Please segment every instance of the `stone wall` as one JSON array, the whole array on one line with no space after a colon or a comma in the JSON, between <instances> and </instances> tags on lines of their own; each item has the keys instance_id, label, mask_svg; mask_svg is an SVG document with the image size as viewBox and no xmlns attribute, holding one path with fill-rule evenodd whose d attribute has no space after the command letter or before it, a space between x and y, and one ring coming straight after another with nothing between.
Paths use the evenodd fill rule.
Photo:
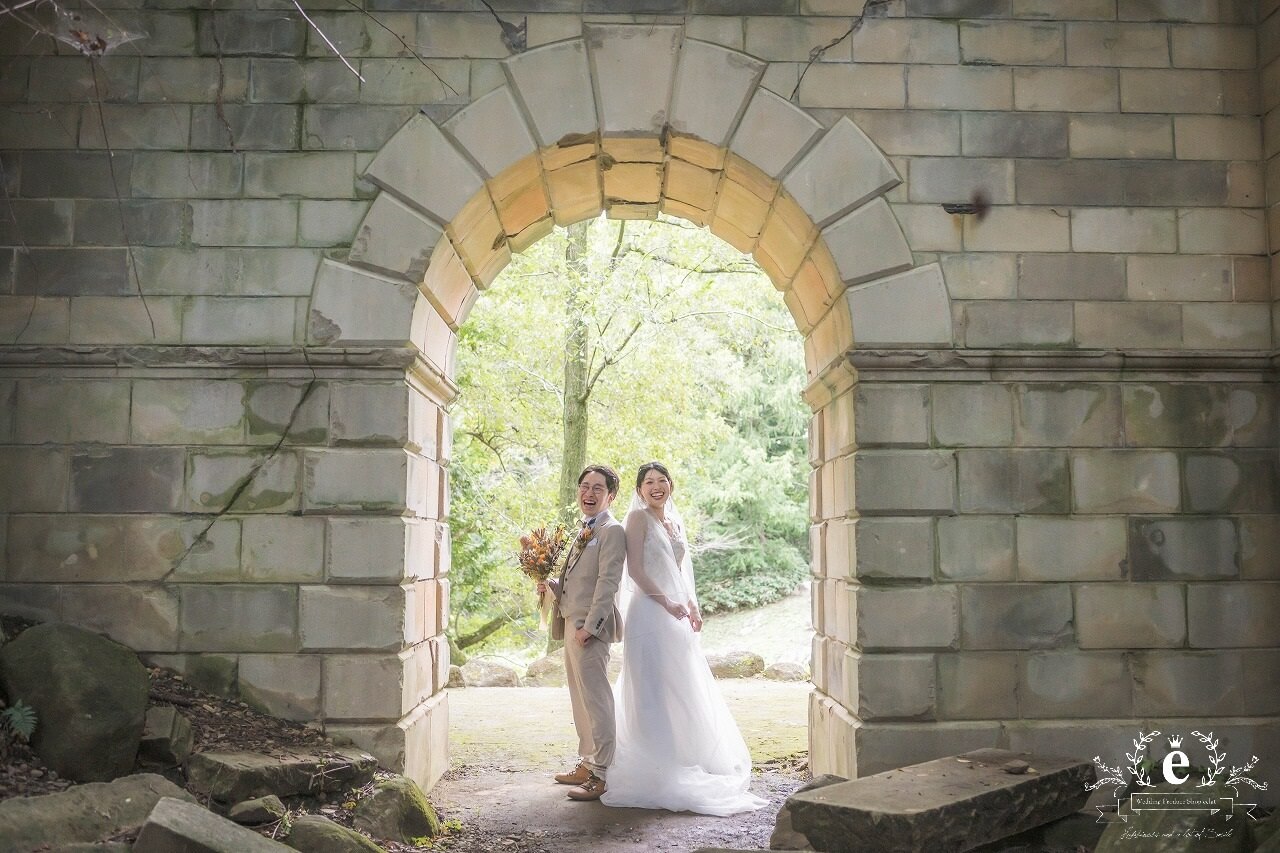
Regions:
<instances>
[{"instance_id":1,"label":"stone wall","mask_svg":"<svg viewBox=\"0 0 1280 853\"><path fill-rule=\"evenodd\" d=\"M430 784L445 769L449 418L456 327L508 258L553 227L593 215L686 217L753 255L781 289L804 337L810 382L815 646L811 723L814 770L862 774L980 745L1116 756L1139 726L1215 727L1231 751L1280 761L1274 611L1280 597L1280 485L1275 368L1277 206L1277 3L1220 1L893 0L869 5L819 0L565 0L495 4L504 19L527 22L528 51L511 52L494 17L475 3L369 3L377 22L341 1L303 4L364 79L357 79L292 8L250 1L216 4L106 2L114 25L144 34L94 63L19 26L0 28L0 158L10 213L0 219L0 554L0 602L8 611L96 626L201 680L298 719L317 719ZM983 214L949 214L941 205L976 201Z\"/></svg>"}]
</instances>

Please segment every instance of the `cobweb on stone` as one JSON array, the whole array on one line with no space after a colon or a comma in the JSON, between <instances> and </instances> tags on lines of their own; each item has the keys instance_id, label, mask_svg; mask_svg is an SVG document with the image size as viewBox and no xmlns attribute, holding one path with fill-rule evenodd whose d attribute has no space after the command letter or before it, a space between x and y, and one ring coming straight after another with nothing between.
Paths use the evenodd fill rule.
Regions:
<instances>
[{"instance_id":1,"label":"cobweb on stone","mask_svg":"<svg viewBox=\"0 0 1280 853\"><path fill-rule=\"evenodd\" d=\"M69 46L87 57L101 57L124 44L147 37L147 33L129 30L114 21L104 12L94 9L70 9L53 0L25 0L25 2L0 4L0 16L11 16L39 33L44 33Z\"/></svg>"}]
</instances>

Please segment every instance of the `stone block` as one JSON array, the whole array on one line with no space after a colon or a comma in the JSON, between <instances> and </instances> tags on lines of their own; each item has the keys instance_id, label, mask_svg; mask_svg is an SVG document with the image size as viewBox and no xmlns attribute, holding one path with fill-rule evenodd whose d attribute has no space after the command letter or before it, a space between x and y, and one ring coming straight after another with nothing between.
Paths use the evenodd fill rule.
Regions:
<instances>
[{"instance_id":1,"label":"stone block","mask_svg":"<svg viewBox=\"0 0 1280 853\"><path fill-rule=\"evenodd\" d=\"M1275 555L1280 552L1280 515L1264 515L1255 517L1243 517L1238 520L1240 536L1240 574L1242 578L1253 579L1280 579L1280 561L1275 560Z\"/></svg>"},{"instance_id":2,"label":"stone block","mask_svg":"<svg viewBox=\"0 0 1280 853\"><path fill-rule=\"evenodd\" d=\"M1120 93L1118 72L1114 69L1056 68L1015 68L1013 72L1013 108L1017 110L1037 111L1092 112L1116 112L1119 108Z\"/></svg>"},{"instance_id":3,"label":"stone block","mask_svg":"<svg viewBox=\"0 0 1280 853\"><path fill-rule=\"evenodd\" d=\"M305 508L310 511L321 510L401 511L405 506L408 470L408 458L402 449L312 450L304 452L305 486Z\"/></svg>"},{"instance_id":4,"label":"stone block","mask_svg":"<svg viewBox=\"0 0 1280 853\"><path fill-rule=\"evenodd\" d=\"M594 83L599 96L601 130L606 134L655 133L667 119L669 94L672 88L679 45L680 28L658 24L646 29L607 24L589 24L584 26L584 36L591 59Z\"/></svg>"},{"instance_id":5,"label":"stone block","mask_svg":"<svg viewBox=\"0 0 1280 853\"><path fill-rule=\"evenodd\" d=\"M115 198L117 180L122 192L129 187L134 154L118 151L113 159L105 152L28 151L21 154L20 167L11 166L6 160L6 177L20 186L22 196L26 198ZM12 196L18 195L18 185L9 189Z\"/></svg>"},{"instance_id":6,"label":"stone block","mask_svg":"<svg viewBox=\"0 0 1280 853\"><path fill-rule=\"evenodd\" d=\"M891 210L883 199L876 199L827 227L821 235L837 265L840 277L846 284L854 284L910 269L913 264L911 251Z\"/></svg>"},{"instance_id":7,"label":"stone block","mask_svg":"<svg viewBox=\"0 0 1280 853\"><path fill-rule=\"evenodd\" d=\"M245 155L244 191L246 196L260 196L266 198L297 196L309 198L350 198L354 192L355 170L354 155L349 152L301 152L284 154L251 152Z\"/></svg>"},{"instance_id":8,"label":"stone block","mask_svg":"<svg viewBox=\"0 0 1280 853\"><path fill-rule=\"evenodd\" d=\"M299 467L297 456L291 452L262 453L229 450L192 453L187 464L186 491L186 509L193 512L222 512L230 510L242 512L288 512L298 509L298 489Z\"/></svg>"},{"instance_id":9,"label":"stone block","mask_svg":"<svg viewBox=\"0 0 1280 853\"><path fill-rule=\"evenodd\" d=\"M1094 299L1099 300L1124 299L1126 290L1126 267L1123 255L1030 254L1020 256L1018 276L1018 296L1024 299Z\"/></svg>"},{"instance_id":10,"label":"stone block","mask_svg":"<svg viewBox=\"0 0 1280 853\"><path fill-rule=\"evenodd\" d=\"M8 582L34 582L50 584L49 589L57 592L53 584L62 582L143 580L156 578L129 572L121 564L121 556L126 548L127 524L120 516L75 517L63 514L45 515L22 514L8 520L8 560L3 577ZM55 595L54 607L56 611L59 596Z\"/></svg>"},{"instance_id":11,"label":"stone block","mask_svg":"<svg viewBox=\"0 0 1280 853\"><path fill-rule=\"evenodd\" d=\"M192 202L192 241L199 245L212 246L291 246L297 243L297 202L280 200L198 200Z\"/></svg>"},{"instance_id":12,"label":"stone block","mask_svg":"<svg viewBox=\"0 0 1280 853\"><path fill-rule=\"evenodd\" d=\"M1125 520L1119 517L1099 518L1044 518L1022 517L1017 519L1017 573L1020 580L1037 581L1120 580L1127 570L1127 542Z\"/></svg>"},{"instance_id":13,"label":"stone block","mask_svg":"<svg viewBox=\"0 0 1280 853\"><path fill-rule=\"evenodd\" d=\"M990 253L944 254L940 259L950 298L956 300L1012 298L1015 294L1018 274L1015 256Z\"/></svg>"},{"instance_id":14,"label":"stone block","mask_svg":"<svg viewBox=\"0 0 1280 853\"><path fill-rule=\"evenodd\" d=\"M236 344L281 345L294 343L296 318L300 300L281 297L220 298L208 297L192 297L186 302L182 322L182 339L184 344Z\"/></svg>"},{"instance_id":15,"label":"stone block","mask_svg":"<svg viewBox=\"0 0 1280 853\"><path fill-rule=\"evenodd\" d=\"M141 288L149 297L157 295L281 295L310 296L319 255L318 250L289 248L219 249L152 248L136 247L132 254Z\"/></svg>"},{"instance_id":16,"label":"stone block","mask_svg":"<svg viewBox=\"0 0 1280 853\"><path fill-rule=\"evenodd\" d=\"M945 720L1008 719L1017 717L1018 656L1013 653L989 652L963 652L937 655L937 711L939 718Z\"/></svg>"},{"instance_id":17,"label":"stone block","mask_svg":"<svg viewBox=\"0 0 1280 853\"><path fill-rule=\"evenodd\" d=\"M360 87L358 79L337 59L300 60L289 59L254 58L250 60L250 85L248 98L251 102L268 103L351 103L358 100ZM348 21L358 16L344 15L338 21ZM379 27L374 28L379 32L386 32Z\"/></svg>"},{"instance_id":18,"label":"stone block","mask_svg":"<svg viewBox=\"0 0 1280 853\"><path fill-rule=\"evenodd\" d=\"M1066 55L1063 26L1050 23L1030 23L1023 21L977 22L967 21L961 23L959 33L962 64L971 65L1059 66L1064 64Z\"/></svg>"},{"instance_id":19,"label":"stone block","mask_svg":"<svg viewBox=\"0 0 1280 853\"><path fill-rule=\"evenodd\" d=\"M1192 512L1260 513L1273 511L1280 503L1280 468L1273 450L1205 452L1187 454L1184 463L1184 497L1186 508Z\"/></svg>"},{"instance_id":20,"label":"stone block","mask_svg":"<svg viewBox=\"0 0 1280 853\"><path fill-rule=\"evenodd\" d=\"M240 580L241 525L239 520L174 519L170 517L146 517L126 523L126 545L131 554L138 554L138 570L126 564L125 571L139 571L144 567L153 576L161 573L178 583L229 581Z\"/></svg>"},{"instance_id":21,"label":"stone block","mask_svg":"<svg viewBox=\"0 0 1280 853\"><path fill-rule=\"evenodd\" d=\"M45 296L115 296L136 295L136 288L128 273L127 250L115 248L30 248L18 255L13 277L15 294ZM24 319L31 313L31 299L24 299L22 315Z\"/></svg>"},{"instance_id":22,"label":"stone block","mask_svg":"<svg viewBox=\"0 0 1280 853\"><path fill-rule=\"evenodd\" d=\"M1164 24L1116 23L1081 23L1066 24L1066 54L1067 64L1075 66L1168 68L1170 64L1169 30Z\"/></svg>"},{"instance_id":23,"label":"stone block","mask_svg":"<svg viewBox=\"0 0 1280 853\"><path fill-rule=\"evenodd\" d=\"M939 264L931 264L850 288L844 293L853 325L853 339L859 347L870 347L892 345L927 345L950 344L953 340L951 306Z\"/></svg>"},{"instance_id":24,"label":"stone block","mask_svg":"<svg viewBox=\"0 0 1280 853\"><path fill-rule=\"evenodd\" d=\"M142 59L138 71L137 100L141 102L167 102L190 103L239 102L246 98L249 81L249 60L207 57L148 57Z\"/></svg>"},{"instance_id":25,"label":"stone block","mask_svg":"<svg viewBox=\"0 0 1280 853\"><path fill-rule=\"evenodd\" d=\"M59 588L48 583L26 584L7 583L0 587L0 605L8 615L37 622L56 622L59 617L58 613L60 594Z\"/></svg>"},{"instance_id":26,"label":"stone block","mask_svg":"<svg viewBox=\"0 0 1280 853\"><path fill-rule=\"evenodd\" d=\"M963 242L966 251L1055 252L1070 252L1072 236L1068 217L1052 208L1018 206L994 207L980 224L972 216L963 219Z\"/></svg>"},{"instance_id":27,"label":"stone block","mask_svg":"<svg viewBox=\"0 0 1280 853\"><path fill-rule=\"evenodd\" d=\"M432 252L442 233L439 227L396 199L388 192L379 195L367 212L351 244L350 259L353 264L370 267L378 271L402 276L411 281L422 281Z\"/></svg>"},{"instance_id":28,"label":"stone block","mask_svg":"<svg viewBox=\"0 0 1280 853\"><path fill-rule=\"evenodd\" d=\"M109 444L123 444L128 442L129 425L129 387L126 381L25 380L9 387L9 395L0 390L0 403L6 400L13 425L13 437L19 444L67 444L87 442Z\"/></svg>"},{"instance_id":29,"label":"stone block","mask_svg":"<svg viewBox=\"0 0 1280 853\"><path fill-rule=\"evenodd\" d=\"M1245 680L1240 652L1146 652L1133 655L1132 664L1134 675L1134 712L1145 717L1164 718L1183 716L1233 716L1239 713L1249 688Z\"/></svg>"},{"instance_id":30,"label":"stone block","mask_svg":"<svg viewBox=\"0 0 1280 853\"><path fill-rule=\"evenodd\" d=\"M715 145L722 145L727 141L745 102L758 82L766 64L736 51L699 41L684 41L672 94L670 124L675 131L694 135ZM704 83L713 79L717 81L716 91L713 97Z\"/></svg>"},{"instance_id":31,"label":"stone block","mask_svg":"<svg viewBox=\"0 0 1280 853\"><path fill-rule=\"evenodd\" d=\"M958 451L959 506L962 512L993 513L1061 514L1070 511L1070 499L1067 453L1059 450L1031 450L976 449Z\"/></svg>"},{"instance_id":32,"label":"stone block","mask_svg":"<svg viewBox=\"0 0 1280 853\"><path fill-rule=\"evenodd\" d=\"M1115 649L1178 648L1184 645L1187 635L1183 585L1170 583L1085 583L1075 587L1075 627L1077 643L1081 649Z\"/></svg>"},{"instance_id":33,"label":"stone block","mask_svg":"<svg viewBox=\"0 0 1280 853\"><path fill-rule=\"evenodd\" d=\"M1258 67L1257 58L1258 43L1257 34L1253 28L1246 26L1206 26L1184 25L1170 27L1172 55L1172 64L1177 67L1236 69L1250 69Z\"/></svg>"},{"instance_id":34,"label":"stone block","mask_svg":"<svg viewBox=\"0 0 1280 853\"><path fill-rule=\"evenodd\" d=\"M1125 717L1132 713L1130 672L1125 656L1121 653L1077 652L1047 652L1022 656L1018 689L1020 712L1025 718L1064 718Z\"/></svg>"},{"instance_id":35,"label":"stone block","mask_svg":"<svg viewBox=\"0 0 1280 853\"><path fill-rule=\"evenodd\" d=\"M892 166L868 138L847 117L840 120L823 135L790 171L784 181L786 188L800 205L819 226L823 227L843 214L898 184L900 180Z\"/></svg>"},{"instance_id":36,"label":"stone block","mask_svg":"<svg viewBox=\"0 0 1280 853\"><path fill-rule=\"evenodd\" d=\"M15 379L0 380L0 444L8 444L15 443L14 438L15 433L14 429L17 400L18 384Z\"/></svg>"},{"instance_id":37,"label":"stone block","mask_svg":"<svg viewBox=\"0 0 1280 853\"><path fill-rule=\"evenodd\" d=\"M853 120L881 149L891 156L937 156L958 155L961 150L961 115L945 111L916 111L868 109L853 112Z\"/></svg>"},{"instance_id":38,"label":"stone block","mask_svg":"<svg viewBox=\"0 0 1280 853\"><path fill-rule=\"evenodd\" d=\"M957 649L961 631L960 598L957 587L947 585L882 589L863 586L855 589L857 642L864 651L881 650Z\"/></svg>"},{"instance_id":39,"label":"stone block","mask_svg":"<svg viewBox=\"0 0 1280 853\"><path fill-rule=\"evenodd\" d=\"M903 767L909 764L955 754L960 751L993 747L997 742L1000 724L991 722L959 722L925 725L914 723L877 723L863 724L846 736L850 741L849 752L854 752L852 742L856 740L856 772L852 767L844 770L851 776L876 773Z\"/></svg>"},{"instance_id":40,"label":"stone block","mask_svg":"<svg viewBox=\"0 0 1280 853\"><path fill-rule=\"evenodd\" d=\"M404 590L398 586L346 587L302 586L300 590L299 605L300 638L303 650L340 650L373 649L397 651L404 645L406 633L409 627L406 623L406 598Z\"/></svg>"},{"instance_id":41,"label":"stone block","mask_svg":"<svg viewBox=\"0 0 1280 853\"><path fill-rule=\"evenodd\" d=\"M7 245L69 245L72 241L72 229L76 205L70 200L19 200L9 200L4 211L0 215L0 243Z\"/></svg>"},{"instance_id":42,"label":"stone block","mask_svg":"<svg viewBox=\"0 0 1280 853\"><path fill-rule=\"evenodd\" d=\"M160 246L181 244L189 241L191 229L190 207L186 202L124 200L120 201L80 201L75 204L75 244L83 245L119 246L123 244Z\"/></svg>"},{"instance_id":43,"label":"stone block","mask_svg":"<svg viewBox=\"0 0 1280 853\"><path fill-rule=\"evenodd\" d=\"M911 108L958 110L1012 110L1014 89L1010 70L1005 68L987 67L925 66L910 66L907 70L907 106Z\"/></svg>"},{"instance_id":44,"label":"stone block","mask_svg":"<svg viewBox=\"0 0 1280 853\"><path fill-rule=\"evenodd\" d=\"M163 588L152 585L125 585L75 584L62 589L60 619L78 626L102 634L138 652L173 650L177 648L178 628L178 592L173 588Z\"/></svg>"},{"instance_id":45,"label":"stone block","mask_svg":"<svg viewBox=\"0 0 1280 853\"><path fill-rule=\"evenodd\" d=\"M330 394L328 385L314 381L300 382L251 380L246 382L245 411L248 429L247 442L253 444L275 444L282 440L285 445L322 444L327 443L329 420Z\"/></svg>"},{"instance_id":46,"label":"stone block","mask_svg":"<svg viewBox=\"0 0 1280 853\"><path fill-rule=\"evenodd\" d=\"M823 45L838 40L848 28L848 24L835 18L768 17L746 17L745 24L745 49L747 53L772 62L807 62L813 45ZM847 62L851 56L848 43L838 45L822 57L825 62Z\"/></svg>"},{"instance_id":47,"label":"stone block","mask_svg":"<svg viewBox=\"0 0 1280 853\"><path fill-rule=\"evenodd\" d=\"M1185 253L1219 254L1262 254L1266 252L1267 238L1264 217L1258 210L1225 209L1181 210L1177 220L1178 237L1180 250Z\"/></svg>"},{"instance_id":48,"label":"stone block","mask_svg":"<svg viewBox=\"0 0 1280 853\"><path fill-rule=\"evenodd\" d=\"M957 229L954 217L948 214L938 205L924 205L894 204L893 210L913 250L919 252L957 252L963 249L962 229Z\"/></svg>"},{"instance_id":49,"label":"stone block","mask_svg":"<svg viewBox=\"0 0 1280 853\"><path fill-rule=\"evenodd\" d=\"M298 590L297 586L218 584L214 585L185 585L180 588L180 646L183 651L202 652L293 652L297 650Z\"/></svg>"},{"instance_id":50,"label":"stone block","mask_svg":"<svg viewBox=\"0 0 1280 853\"><path fill-rule=\"evenodd\" d=\"M952 452L922 451L860 451L854 459L857 508L861 514L949 513L954 511L956 502L955 461Z\"/></svg>"},{"instance_id":51,"label":"stone block","mask_svg":"<svg viewBox=\"0 0 1280 853\"><path fill-rule=\"evenodd\" d=\"M386 444L403 445L407 440L408 388L402 383L363 384L335 383L331 391L331 436L334 444Z\"/></svg>"},{"instance_id":52,"label":"stone block","mask_svg":"<svg viewBox=\"0 0 1280 853\"><path fill-rule=\"evenodd\" d=\"M32 344L39 343L67 343L69 331L69 300L64 298L46 298L26 296L16 297L0 297L0 333L5 339L18 343Z\"/></svg>"},{"instance_id":53,"label":"stone block","mask_svg":"<svg viewBox=\"0 0 1280 853\"><path fill-rule=\"evenodd\" d=\"M245 580L257 582L290 582L315 583L324 580L325 544L325 519L287 516L249 516L242 520L242 573Z\"/></svg>"},{"instance_id":54,"label":"stone block","mask_svg":"<svg viewBox=\"0 0 1280 853\"><path fill-rule=\"evenodd\" d=\"M978 188L982 188L994 204L1006 204L1012 202L1014 194L1013 163L1007 160L945 158L915 158L910 161L908 187L908 194L912 202L927 203L951 202L970 198Z\"/></svg>"},{"instance_id":55,"label":"stone block","mask_svg":"<svg viewBox=\"0 0 1280 853\"><path fill-rule=\"evenodd\" d=\"M79 147L83 149L146 150L169 150L186 148L191 127L191 107L178 104L104 104L84 107L79 124ZM5 147L28 147L6 144Z\"/></svg>"},{"instance_id":56,"label":"stone block","mask_svg":"<svg viewBox=\"0 0 1280 853\"><path fill-rule=\"evenodd\" d=\"M934 445L946 447L973 446L1002 446L1010 444L1013 438L1012 415L1012 401L1009 388L1003 385L962 383L958 384L939 384L932 389L932 421Z\"/></svg>"},{"instance_id":57,"label":"stone block","mask_svg":"<svg viewBox=\"0 0 1280 853\"><path fill-rule=\"evenodd\" d=\"M239 656L237 683L242 700L257 710L280 718L305 722L318 718L321 711L321 657L314 655L271 655L245 654Z\"/></svg>"},{"instance_id":58,"label":"stone block","mask_svg":"<svg viewBox=\"0 0 1280 853\"><path fill-rule=\"evenodd\" d=\"M962 146L965 156L1053 158L1068 156L1068 116L1045 113L963 113L962 118ZM1011 174L1007 181L1011 187ZM951 198L963 198L959 194ZM911 175L914 181L914 167Z\"/></svg>"},{"instance_id":59,"label":"stone block","mask_svg":"<svg viewBox=\"0 0 1280 853\"><path fill-rule=\"evenodd\" d=\"M1083 450L1073 453L1071 461L1071 475L1074 511L1088 513L1165 513L1178 510L1180 504L1178 458L1173 452L1133 450Z\"/></svg>"},{"instance_id":60,"label":"stone block","mask_svg":"<svg viewBox=\"0 0 1280 853\"><path fill-rule=\"evenodd\" d=\"M183 306L181 298L150 297L146 300L115 297L77 297L70 300L70 338L78 343L115 344L152 344L179 343L181 339L181 311Z\"/></svg>"},{"instance_id":61,"label":"stone block","mask_svg":"<svg viewBox=\"0 0 1280 853\"><path fill-rule=\"evenodd\" d=\"M953 21L904 18L879 18L865 17L852 38L852 54L854 63L889 63L954 65L960 63L960 48L957 24Z\"/></svg>"},{"instance_id":62,"label":"stone block","mask_svg":"<svg viewBox=\"0 0 1280 853\"><path fill-rule=\"evenodd\" d=\"M1016 387L1014 420L1014 445L1044 447L1118 446L1123 442L1122 410L1120 389L1114 386L1098 384L1035 383Z\"/></svg>"},{"instance_id":63,"label":"stone block","mask_svg":"<svg viewBox=\"0 0 1280 853\"><path fill-rule=\"evenodd\" d=\"M433 122L424 115L419 114L410 119L382 148L365 173L368 179L432 215L440 222L449 222L458 214L469 199L482 189L483 178Z\"/></svg>"},{"instance_id":64,"label":"stone block","mask_svg":"<svg viewBox=\"0 0 1280 853\"><path fill-rule=\"evenodd\" d=\"M1240 384L1231 387L1192 383L1142 384L1125 385L1123 399L1126 435L1131 443L1140 446L1193 447L1216 446L1257 446L1266 444L1268 435L1274 435L1274 414L1267 391L1260 386Z\"/></svg>"},{"instance_id":65,"label":"stone block","mask_svg":"<svg viewBox=\"0 0 1280 853\"><path fill-rule=\"evenodd\" d=\"M227 11L202 12L198 19L198 49L202 55L237 56L242 55L265 56L297 56L303 53L307 24L299 17L282 15L275 11L231 10Z\"/></svg>"},{"instance_id":66,"label":"stone block","mask_svg":"<svg viewBox=\"0 0 1280 853\"><path fill-rule=\"evenodd\" d=\"M490 177L497 176L514 163L532 152L538 147L520 112L510 88L503 86L477 99L444 123L443 127L484 170Z\"/></svg>"},{"instance_id":67,"label":"stone block","mask_svg":"<svg viewBox=\"0 0 1280 853\"><path fill-rule=\"evenodd\" d=\"M854 525L854 576L861 578L901 578L930 579L933 575L935 555L933 520L928 518L871 518L859 518Z\"/></svg>"},{"instance_id":68,"label":"stone block","mask_svg":"<svg viewBox=\"0 0 1280 853\"><path fill-rule=\"evenodd\" d=\"M1072 244L1076 251L1121 253L1130 252L1176 252L1179 225L1172 211L1125 208L1073 209L1070 222Z\"/></svg>"},{"instance_id":69,"label":"stone block","mask_svg":"<svg viewBox=\"0 0 1280 853\"><path fill-rule=\"evenodd\" d=\"M353 341L392 341L402 343L408 340L417 290L410 284L372 275L327 261L320 266L311 308L308 337L311 341L324 344Z\"/></svg>"},{"instance_id":70,"label":"stone block","mask_svg":"<svg viewBox=\"0 0 1280 853\"><path fill-rule=\"evenodd\" d=\"M210 851L235 849L251 853L268 853L290 849L283 845L236 824L200 806L167 796L159 799L143 824L134 846L142 853L159 853L166 850L181 849Z\"/></svg>"},{"instance_id":71,"label":"stone block","mask_svg":"<svg viewBox=\"0 0 1280 853\"><path fill-rule=\"evenodd\" d=\"M552 144L570 134L589 132L597 127L595 105L585 44L582 40L574 39L551 44L519 54L506 61L506 68L530 115L535 133L541 146Z\"/></svg>"},{"instance_id":72,"label":"stone block","mask_svg":"<svg viewBox=\"0 0 1280 853\"><path fill-rule=\"evenodd\" d=\"M1274 715L1280 707L1280 686L1273 676L1280 664L1280 655L1274 650L1257 650L1241 652L1241 663L1243 674L1240 680L1245 692L1244 713L1251 715Z\"/></svg>"},{"instance_id":73,"label":"stone block","mask_svg":"<svg viewBox=\"0 0 1280 853\"><path fill-rule=\"evenodd\" d=\"M75 453L71 460L71 492L69 508L77 512L180 512L185 455L181 448L143 448L115 447L106 449ZM57 468L51 464L48 470L56 472Z\"/></svg>"},{"instance_id":74,"label":"stone block","mask_svg":"<svg viewBox=\"0 0 1280 853\"><path fill-rule=\"evenodd\" d=\"M1183 114L1221 114L1225 109L1227 97L1222 76L1216 72L1192 70L1121 69L1119 73L1120 107L1123 112Z\"/></svg>"},{"instance_id":75,"label":"stone block","mask_svg":"<svg viewBox=\"0 0 1280 853\"><path fill-rule=\"evenodd\" d=\"M1071 589L1065 584L1022 584L986 584L964 585L960 586L960 647L964 649L1022 650L1059 648L1070 644L1074 639Z\"/></svg>"},{"instance_id":76,"label":"stone block","mask_svg":"<svg viewBox=\"0 0 1280 853\"><path fill-rule=\"evenodd\" d=\"M879 65L819 64L809 68L800 82L798 102L806 108L855 109L903 109L907 104L905 66L887 64ZM789 94L794 88L790 84L780 88L783 95Z\"/></svg>"},{"instance_id":77,"label":"stone block","mask_svg":"<svg viewBox=\"0 0 1280 853\"><path fill-rule=\"evenodd\" d=\"M397 517L393 518L350 519L332 518L328 520L329 544L325 566L327 579L331 582L381 583L398 583L406 577L406 529L404 521Z\"/></svg>"},{"instance_id":78,"label":"stone block","mask_svg":"<svg viewBox=\"0 0 1280 853\"><path fill-rule=\"evenodd\" d=\"M395 720L401 717L405 684L405 664L397 655L378 654L350 655L328 654L323 657L323 688L322 701L326 719L344 719L365 720L374 719Z\"/></svg>"},{"instance_id":79,"label":"stone block","mask_svg":"<svg viewBox=\"0 0 1280 853\"><path fill-rule=\"evenodd\" d=\"M1174 149L1171 119L1167 116L1123 115L1072 115L1069 119L1069 142L1070 156L1074 158L1172 158Z\"/></svg>"},{"instance_id":80,"label":"stone block","mask_svg":"<svg viewBox=\"0 0 1280 853\"><path fill-rule=\"evenodd\" d=\"M365 81L360 87L359 101L387 105L453 103L465 101L470 84L471 63L463 60L439 60L426 64L415 58L405 57L393 59L366 59L359 64Z\"/></svg>"},{"instance_id":81,"label":"stone block","mask_svg":"<svg viewBox=\"0 0 1280 853\"><path fill-rule=\"evenodd\" d=\"M1177 349L1183 344L1181 314L1178 305L1147 303L1079 302L1074 304L1076 340L1081 347L1114 350L1149 349Z\"/></svg>"},{"instance_id":82,"label":"stone block","mask_svg":"<svg viewBox=\"0 0 1280 853\"><path fill-rule=\"evenodd\" d=\"M316 104L304 106L302 122L302 148L307 149L334 149L362 151L378 151L417 111L413 106L345 104L337 105Z\"/></svg>"},{"instance_id":83,"label":"stone block","mask_svg":"<svg viewBox=\"0 0 1280 853\"><path fill-rule=\"evenodd\" d=\"M1222 116L1180 115L1173 118L1174 145L1178 159L1233 160L1257 160L1262 156L1260 119L1250 116Z\"/></svg>"},{"instance_id":84,"label":"stone block","mask_svg":"<svg viewBox=\"0 0 1280 853\"><path fill-rule=\"evenodd\" d=\"M987 517L960 516L939 519L937 530L939 575L947 580L959 582L990 581L1013 581L1015 573L1015 524L1012 518L995 516Z\"/></svg>"},{"instance_id":85,"label":"stone block","mask_svg":"<svg viewBox=\"0 0 1280 853\"><path fill-rule=\"evenodd\" d=\"M7 150L36 149L77 149L79 123L82 110L78 104L47 104L23 106L19 112L17 107L9 107L23 117L22 121L7 121L0 125L0 146ZM179 121L185 123L187 117L184 111L179 111Z\"/></svg>"},{"instance_id":86,"label":"stone block","mask_svg":"<svg viewBox=\"0 0 1280 853\"><path fill-rule=\"evenodd\" d=\"M130 187L135 197L166 198L227 198L237 196L241 191L243 167L241 155L232 153L147 151L133 153L132 166L125 185Z\"/></svg>"},{"instance_id":87,"label":"stone block","mask_svg":"<svg viewBox=\"0 0 1280 853\"><path fill-rule=\"evenodd\" d=\"M925 720L935 718L935 673L934 656L927 654L863 654L856 657L857 675L857 704L859 718L863 720Z\"/></svg>"},{"instance_id":88,"label":"stone block","mask_svg":"<svg viewBox=\"0 0 1280 853\"><path fill-rule=\"evenodd\" d=\"M299 203L298 220L298 244L305 246L338 247L350 245L360 223L368 208L368 202L335 200L317 201L304 200Z\"/></svg>"},{"instance_id":89,"label":"stone block","mask_svg":"<svg viewBox=\"0 0 1280 853\"><path fill-rule=\"evenodd\" d=\"M243 442L246 397L244 384L223 380L138 380L133 386L130 444L237 444Z\"/></svg>"}]
</instances>

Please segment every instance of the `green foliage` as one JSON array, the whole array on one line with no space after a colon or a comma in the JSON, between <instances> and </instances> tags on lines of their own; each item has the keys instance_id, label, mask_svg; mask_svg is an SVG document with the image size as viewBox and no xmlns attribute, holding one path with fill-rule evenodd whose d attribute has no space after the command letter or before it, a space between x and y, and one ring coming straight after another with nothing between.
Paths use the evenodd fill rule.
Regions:
<instances>
[{"instance_id":1,"label":"green foliage","mask_svg":"<svg viewBox=\"0 0 1280 853\"><path fill-rule=\"evenodd\" d=\"M0 729L24 741L29 740L35 730L37 723L37 716L35 710L20 700L16 700L13 704L0 711Z\"/></svg>"}]
</instances>

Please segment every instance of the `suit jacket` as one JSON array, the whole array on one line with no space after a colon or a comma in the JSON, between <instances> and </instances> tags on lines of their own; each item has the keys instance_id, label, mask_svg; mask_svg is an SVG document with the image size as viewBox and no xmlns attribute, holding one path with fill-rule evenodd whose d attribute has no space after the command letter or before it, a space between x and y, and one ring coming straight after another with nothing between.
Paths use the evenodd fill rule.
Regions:
<instances>
[{"instance_id":1,"label":"suit jacket","mask_svg":"<svg viewBox=\"0 0 1280 853\"><path fill-rule=\"evenodd\" d=\"M622 637L622 618L617 606L616 598L622 578L626 547L624 526L607 511L597 517L590 540L580 550L572 546L559 582L553 586L557 602L557 615L575 628L583 628L607 643L619 642Z\"/></svg>"}]
</instances>

